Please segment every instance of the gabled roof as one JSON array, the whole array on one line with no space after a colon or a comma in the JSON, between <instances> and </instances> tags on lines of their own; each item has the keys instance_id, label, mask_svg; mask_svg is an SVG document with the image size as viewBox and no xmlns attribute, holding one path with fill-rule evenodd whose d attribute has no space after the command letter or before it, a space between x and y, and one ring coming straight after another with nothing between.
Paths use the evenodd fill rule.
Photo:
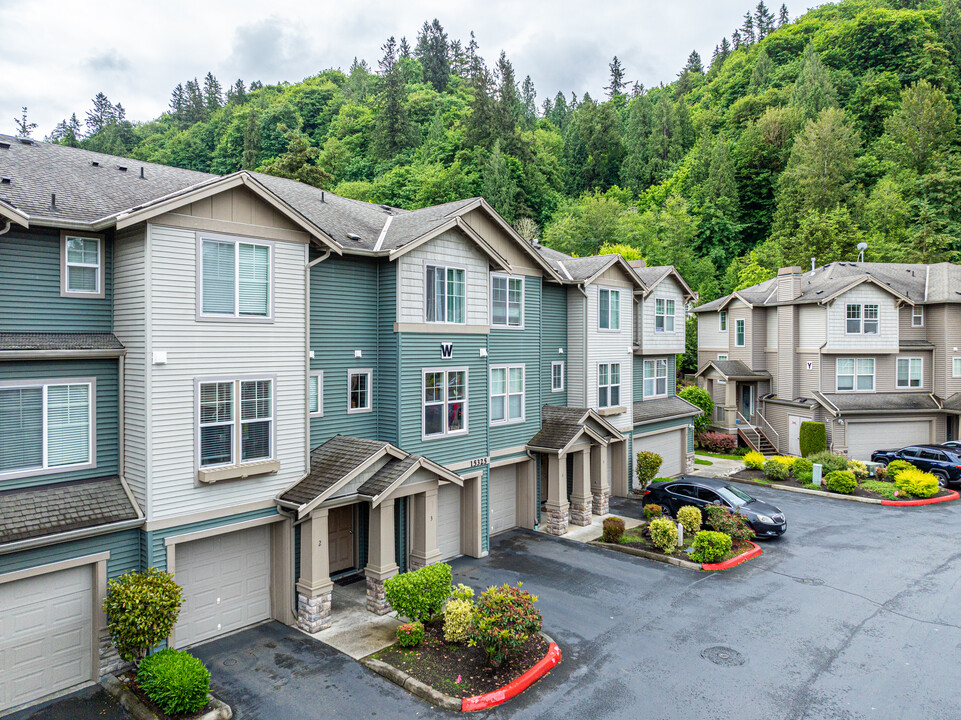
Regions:
<instances>
[{"instance_id":1,"label":"gabled roof","mask_svg":"<svg viewBox=\"0 0 961 720\"><path fill-rule=\"evenodd\" d=\"M646 400L633 403L633 420L635 426L680 417L694 417L702 414L702 410L691 403L675 395L669 397Z\"/></svg>"},{"instance_id":2,"label":"gabled roof","mask_svg":"<svg viewBox=\"0 0 961 720\"><path fill-rule=\"evenodd\" d=\"M620 254L589 256L575 258L543 245L537 244L535 248L542 258L547 261L560 278L561 282L571 284L592 284L603 272L616 265L622 268L625 273L626 279L641 289L647 289L642 280L624 258Z\"/></svg>"},{"instance_id":3,"label":"gabled roof","mask_svg":"<svg viewBox=\"0 0 961 720\"><path fill-rule=\"evenodd\" d=\"M691 288L683 277L674 266L670 265L666 266L651 266L639 267L632 264L631 266L636 274L639 276L646 288L644 292L645 297L652 293L657 286L668 277L673 277L683 290L685 295L685 300L690 301L696 299L697 295Z\"/></svg>"},{"instance_id":4,"label":"gabled roof","mask_svg":"<svg viewBox=\"0 0 961 720\"><path fill-rule=\"evenodd\" d=\"M714 360L708 362L698 370L695 377L699 377L711 369L715 370L719 374L726 380L742 380L749 381L770 379L771 375L766 371L755 371L750 369L743 361L737 360L732 360L722 361Z\"/></svg>"},{"instance_id":5,"label":"gabled roof","mask_svg":"<svg viewBox=\"0 0 961 720\"><path fill-rule=\"evenodd\" d=\"M592 409L545 405L542 409L542 427L527 444L528 449L551 450L562 454L583 435L587 435L600 445L606 445L612 440L624 440L623 434Z\"/></svg>"}]
</instances>

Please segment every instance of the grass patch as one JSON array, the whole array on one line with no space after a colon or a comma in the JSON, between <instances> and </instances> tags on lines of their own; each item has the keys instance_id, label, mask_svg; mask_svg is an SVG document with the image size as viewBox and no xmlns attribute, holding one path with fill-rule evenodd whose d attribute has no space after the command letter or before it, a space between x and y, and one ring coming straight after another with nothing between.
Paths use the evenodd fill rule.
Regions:
<instances>
[{"instance_id":1,"label":"grass patch","mask_svg":"<svg viewBox=\"0 0 961 720\"><path fill-rule=\"evenodd\" d=\"M697 450L695 455L700 455L720 459L726 459L730 460L743 461L743 456L739 455L729 454L713 453L701 450Z\"/></svg>"},{"instance_id":2,"label":"grass patch","mask_svg":"<svg viewBox=\"0 0 961 720\"><path fill-rule=\"evenodd\" d=\"M695 458L695 464L697 465L712 466L714 463L710 461L699 458Z\"/></svg>"},{"instance_id":3,"label":"grass patch","mask_svg":"<svg viewBox=\"0 0 961 720\"><path fill-rule=\"evenodd\" d=\"M894 483L874 480L868 480L860 483L859 487L870 492L872 492L892 500L896 498L897 489Z\"/></svg>"}]
</instances>

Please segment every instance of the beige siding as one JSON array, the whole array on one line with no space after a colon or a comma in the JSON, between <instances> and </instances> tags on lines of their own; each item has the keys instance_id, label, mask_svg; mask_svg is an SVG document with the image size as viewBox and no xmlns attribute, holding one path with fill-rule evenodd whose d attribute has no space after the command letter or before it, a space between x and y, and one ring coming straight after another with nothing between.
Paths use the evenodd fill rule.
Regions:
<instances>
[{"instance_id":1,"label":"beige siding","mask_svg":"<svg viewBox=\"0 0 961 720\"><path fill-rule=\"evenodd\" d=\"M786 406L778 403L764 403L762 412L764 417L777 433L777 438L769 438L772 442L776 442L779 454L789 454L789 416L796 416L812 419L810 409Z\"/></svg>"},{"instance_id":2,"label":"beige siding","mask_svg":"<svg viewBox=\"0 0 961 720\"><path fill-rule=\"evenodd\" d=\"M586 391L585 335L586 331L585 323L586 297L576 288L570 287L567 292L568 341L567 370L567 383L568 405L576 407L583 407L587 406Z\"/></svg>"},{"instance_id":3,"label":"beige siding","mask_svg":"<svg viewBox=\"0 0 961 720\"><path fill-rule=\"evenodd\" d=\"M645 354L653 352L679 354L685 351L685 311L683 290L673 277L668 277L662 281L648 297L642 301L639 313L642 325L640 329L641 345ZM675 331L671 333L664 332L660 333L655 332L655 312L657 299L675 300ZM717 315L712 313L715 323L715 332L717 327ZM723 347L723 345L712 345L711 347Z\"/></svg>"},{"instance_id":4,"label":"beige siding","mask_svg":"<svg viewBox=\"0 0 961 720\"><path fill-rule=\"evenodd\" d=\"M803 305L797 307L796 315L797 323L796 331L797 343L797 349L804 350L816 350L823 346L827 338L826 332L827 312L825 307L818 305Z\"/></svg>"},{"instance_id":5,"label":"beige siding","mask_svg":"<svg viewBox=\"0 0 961 720\"><path fill-rule=\"evenodd\" d=\"M736 300L729 305L728 325L730 341L730 347L729 360L741 360L750 366L753 360L753 347L754 331L751 308L740 301ZM736 346L736 328L738 319L745 320L745 345L741 346Z\"/></svg>"},{"instance_id":6,"label":"beige siding","mask_svg":"<svg viewBox=\"0 0 961 720\"><path fill-rule=\"evenodd\" d=\"M941 392L945 397L949 397L956 393L961 392L961 377L953 377L952 359L956 357L961 357L961 305L945 305L940 307L942 319L937 339L930 338L938 346L935 354L937 358L943 358L943 371L940 367L935 368L940 385L945 389Z\"/></svg>"},{"instance_id":7,"label":"beige siding","mask_svg":"<svg viewBox=\"0 0 961 720\"><path fill-rule=\"evenodd\" d=\"M729 331L721 332L719 329L719 313L715 312L703 312L697 314L698 322L698 344L699 350L708 351L713 351L728 352L729 344Z\"/></svg>"},{"instance_id":8,"label":"beige siding","mask_svg":"<svg viewBox=\"0 0 961 720\"><path fill-rule=\"evenodd\" d=\"M620 288L620 330L615 332L599 330L598 291L603 287L611 287L595 283L586 287L587 297L587 330L586 403L588 407L597 408L597 395L598 365L602 363L619 363L621 375L620 404L628 410L624 413L606 418L618 428L633 428L633 413L632 404L633 392L632 339L633 335L631 306L633 302L632 294L627 288Z\"/></svg>"},{"instance_id":9,"label":"beige siding","mask_svg":"<svg viewBox=\"0 0 961 720\"><path fill-rule=\"evenodd\" d=\"M899 332L901 340L927 340L927 314L928 308L924 308L924 325L920 327L912 327L912 319L913 307L905 305L899 309Z\"/></svg>"},{"instance_id":10,"label":"beige siding","mask_svg":"<svg viewBox=\"0 0 961 720\"><path fill-rule=\"evenodd\" d=\"M763 369L768 371L771 376L771 387L776 390L778 387L778 353L775 351L764 353L763 363L762 367L757 369Z\"/></svg>"},{"instance_id":11,"label":"beige siding","mask_svg":"<svg viewBox=\"0 0 961 720\"><path fill-rule=\"evenodd\" d=\"M813 391L821 389L821 355L812 353L801 353L796 356L796 379L797 397L813 398ZM826 391L833 392L833 385ZM808 370L808 363L812 364Z\"/></svg>"},{"instance_id":12,"label":"beige siding","mask_svg":"<svg viewBox=\"0 0 961 720\"><path fill-rule=\"evenodd\" d=\"M766 319L766 339L764 347L765 350L776 350L778 346L778 317L777 308L768 308L764 311Z\"/></svg>"},{"instance_id":13,"label":"beige siding","mask_svg":"<svg viewBox=\"0 0 961 720\"><path fill-rule=\"evenodd\" d=\"M512 270L515 274L544 275L542 271L535 260L520 248L516 240L508 236L500 226L491 219L484 210L475 209L465 215L464 220L511 265Z\"/></svg>"},{"instance_id":14,"label":"beige siding","mask_svg":"<svg viewBox=\"0 0 961 720\"><path fill-rule=\"evenodd\" d=\"M924 391L928 393L932 392L932 354L929 350L921 352L903 352L898 355L881 355L876 357L876 386L878 392L915 392ZM922 362L922 388L897 388L896 363L897 358L920 358Z\"/></svg>"},{"instance_id":15,"label":"beige siding","mask_svg":"<svg viewBox=\"0 0 961 720\"><path fill-rule=\"evenodd\" d=\"M827 311L827 348L834 351L843 350L890 352L897 352L899 340L899 319L894 297L874 284L864 283L836 298ZM846 334L846 306L850 303L866 303L879 305L879 331L878 335Z\"/></svg>"},{"instance_id":16,"label":"beige siding","mask_svg":"<svg viewBox=\"0 0 961 720\"><path fill-rule=\"evenodd\" d=\"M798 308L794 306L781 306L776 309L778 324L778 338L777 377L776 394L780 397L787 399L794 399L797 394L797 370L796 345Z\"/></svg>"},{"instance_id":17,"label":"beige siding","mask_svg":"<svg viewBox=\"0 0 961 720\"><path fill-rule=\"evenodd\" d=\"M768 332L767 308L756 308L752 311L750 323L755 329L752 334L751 351L751 361L750 365L752 369L762 369L765 365L765 359L764 354Z\"/></svg>"},{"instance_id":18,"label":"beige siding","mask_svg":"<svg viewBox=\"0 0 961 720\"><path fill-rule=\"evenodd\" d=\"M290 230L303 233L303 229L287 217L266 203L245 187L238 187L192 203L176 210L176 214L263 227Z\"/></svg>"}]
</instances>

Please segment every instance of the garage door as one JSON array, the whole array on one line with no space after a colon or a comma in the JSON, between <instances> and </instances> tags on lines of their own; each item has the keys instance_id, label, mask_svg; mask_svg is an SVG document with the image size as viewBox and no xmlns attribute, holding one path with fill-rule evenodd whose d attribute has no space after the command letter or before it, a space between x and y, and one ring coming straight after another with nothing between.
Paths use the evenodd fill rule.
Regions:
<instances>
[{"instance_id":1,"label":"garage door","mask_svg":"<svg viewBox=\"0 0 961 720\"><path fill-rule=\"evenodd\" d=\"M504 467L490 469L489 501L490 505L490 531L491 535L516 527L516 465L509 465Z\"/></svg>"},{"instance_id":2,"label":"garage door","mask_svg":"<svg viewBox=\"0 0 961 720\"><path fill-rule=\"evenodd\" d=\"M184 599L180 617L175 631L177 647L183 647L267 619L270 614L269 589L269 538L267 525L176 545L175 555L175 579L182 586Z\"/></svg>"},{"instance_id":3,"label":"garage door","mask_svg":"<svg viewBox=\"0 0 961 720\"><path fill-rule=\"evenodd\" d=\"M8 583L0 584L0 710L23 704L93 679L93 565L79 567Z\"/></svg>"},{"instance_id":4,"label":"garage door","mask_svg":"<svg viewBox=\"0 0 961 720\"><path fill-rule=\"evenodd\" d=\"M879 449L898 449L907 445L927 443L931 442L931 423L927 421L863 422L849 422L847 428L848 454L850 458L866 461L870 460L871 453Z\"/></svg>"},{"instance_id":5,"label":"garage door","mask_svg":"<svg viewBox=\"0 0 961 720\"><path fill-rule=\"evenodd\" d=\"M667 432L636 438L633 443L633 451L635 455L643 450L656 453L662 457L663 462L657 474L662 477L673 477L684 473L682 458L684 430L673 430Z\"/></svg>"},{"instance_id":6,"label":"garage door","mask_svg":"<svg viewBox=\"0 0 961 720\"><path fill-rule=\"evenodd\" d=\"M438 496L438 543L442 561L461 555L461 488L453 483L439 487Z\"/></svg>"}]
</instances>

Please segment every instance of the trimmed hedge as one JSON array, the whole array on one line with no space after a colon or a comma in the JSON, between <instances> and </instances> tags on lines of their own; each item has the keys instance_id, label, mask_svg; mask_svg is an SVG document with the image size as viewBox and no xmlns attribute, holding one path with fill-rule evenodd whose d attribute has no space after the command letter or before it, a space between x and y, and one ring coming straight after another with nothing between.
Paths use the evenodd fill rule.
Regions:
<instances>
[{"instance_id":1,"label":"trimmed hedge","mask_svg":"<svg viewBox=\"0 0 961 720\"><path fill-rule=\"evenodd\" d=\"M801 456L804 457L827 450L826 428L824 423L809 421L802 421L799 431L799 441Z\"/></svg>"},{"instance_id":2,"label":"trimmed hedge","mask_svg":"<svg viewBox=\"0 0 961 720\"><path fill-rule=\"evenodd\" d=\"M709 452L720 454L733 454L737 448L737 440L736 436L724 433L714 432L705 432L697 435L697 441L699 445Z\"/></svg>"},{"instance_id":3,"label":"trimmed hedge","mask_svg":"<svg viewBox=\"0 0 961 720\"><path fill-rule=\"evenodd\" d=\"M452 573L449 564L438 563L392 577L384 581L385 599L398 614L411 620L426 623L441 613L444 602L451 596L452 586Z\"/></svg>"},{"instance_id":4,"label":"trimmed hedge","mask_svg":"<svg viewBox=\"0 0 961 720\"><path fill-rule=\"evenodd\" d=\"M918 498L927 498L932 497L938 493L940 489L937 477L934 475L913 467L899 472L895 481L895 485L899 492L905 493Z\"/></svg>"},{"instance_id":5,"label":"trimmed hedge","mask_svg":"<svg viewBox=\"0 0 961 720\"><path fill-rule=\"evenodd\" d=\"M857 487L857 480L852 472L844 470L829 472L824 479L827 489L837 493L848 494L852 493Z\"/></svg>"},{"instance_id":6,"label":"trimmed hedge","mask_svg":"<svg viewBox=\"0 0 961 720\"><path fill-rule=\"evenodd\" d=\"M732 538L726 534L714 531L701 531L696 534L693 543L693 552L689 555L693 561L701 563L711 563L722 559L732 548Z\"/></svg>"},{"instance_id":7,"label":"trimmed hedge","mask_svg":"<svg viewBox=\"0 0 961 720\"><path fill-rule=\"evenodd\" d=\"M160 651L143 659L138 668L137 680L144 693L167 715L174 715L198 712L208 703L210 674L202 662L188 653L168 648Z\"/></svg>"}]
</instances>

